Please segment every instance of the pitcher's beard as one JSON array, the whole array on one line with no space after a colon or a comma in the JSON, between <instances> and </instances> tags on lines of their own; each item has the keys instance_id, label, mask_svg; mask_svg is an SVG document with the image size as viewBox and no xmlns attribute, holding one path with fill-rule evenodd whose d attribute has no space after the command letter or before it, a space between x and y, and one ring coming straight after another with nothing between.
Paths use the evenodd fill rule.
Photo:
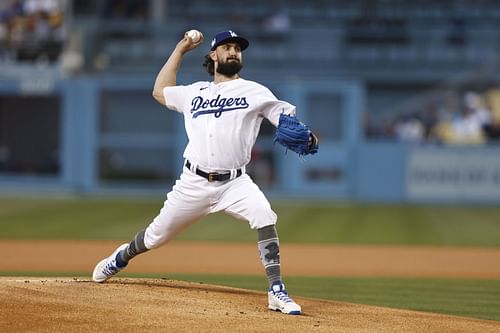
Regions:
<instances>
[{"instance_id":1,"label":"pitcher's beard","mask_svg":"<svg viewBox=\"0 0 500 333\"><path fill-rule=\"evenodd\" d=\"M217 69L217 73L221 74L227 77L231 77L239 73L243 66L241 62L234 61L231 61L223 63L218 63Z\"/></svg>"}]
</instances>

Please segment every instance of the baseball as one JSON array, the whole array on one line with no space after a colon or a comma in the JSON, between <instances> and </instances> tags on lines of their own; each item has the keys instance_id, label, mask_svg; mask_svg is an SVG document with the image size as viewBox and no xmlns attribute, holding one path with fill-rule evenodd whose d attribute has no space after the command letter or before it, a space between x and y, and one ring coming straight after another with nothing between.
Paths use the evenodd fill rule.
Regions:
<instances>
[{"instance_id":1,"label":"baseball","mask_svg":"<svg viewBox=\"0 0 500 333\"><path fill-rule=\"evenodd\" d=\"M187 36L191 38L194 43L198 42L199 41L201 37L201 33L197 30L193 29L194 30L190 30L187 32Z\"/></svg>"}]
</instances>

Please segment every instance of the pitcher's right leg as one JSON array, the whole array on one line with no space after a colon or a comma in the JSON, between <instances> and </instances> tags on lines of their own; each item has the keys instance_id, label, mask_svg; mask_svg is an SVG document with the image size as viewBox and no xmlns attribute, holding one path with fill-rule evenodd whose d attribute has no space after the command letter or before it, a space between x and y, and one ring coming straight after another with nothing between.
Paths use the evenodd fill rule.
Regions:
<instances>
[{"instance_id":1,"label":"pitcher's right leg","mask_svg":"<svg viewBox=\"0 0 500 333\"><path fill-rule=\"evenodd\" d=\"M198 220L209 212L210 203L203 187L199 185L203 182L203 178L193 174L183 173L171 191L167 195L167 199L159 213L145 230L139 232L129 244L122 244L108 257L100 261L93 270L93 281L98 282L104 282L127 266L129 260L140 254L164 244L169 241L180 232Z\"/></svg>"}]
</instances>

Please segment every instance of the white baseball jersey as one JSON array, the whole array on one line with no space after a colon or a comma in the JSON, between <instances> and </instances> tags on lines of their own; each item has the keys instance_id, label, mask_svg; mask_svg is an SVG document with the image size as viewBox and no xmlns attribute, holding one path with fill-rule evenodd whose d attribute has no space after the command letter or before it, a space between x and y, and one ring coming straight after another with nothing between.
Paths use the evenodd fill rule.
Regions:
<instances>
[{"instance_id":1,"label":"white baseball jersey","mask_svg":"<svg viewBox=\"0 0 500 333\"><path fill-rule=\"evenodd\" d=\"M189 141L184 153L185 158L205 169L214 171L235 169L243 167L249 163L252 149L257 137L263 118L267 118L273 125L277 127L280 113L295 114L295 107L289 103L279 100L264 86L255 82L239 78L237 79L216 84L212 82L198 82L185 86L165 87L163 91L167 107L184 114L186 131Z\"/></svg>"},{"instance_id":2,"label":"white baseball jersey","mask_svg":"<svg viewBox=\"0 0 500 333\"><path fill-rule=\"evenodd\" d=\"M185 168L167 198L159 214L146 229L144 241L147 248L152 249L171 240L177 233L207 214L223 211L239 219L247 220L252 229L259 229L276 223L277 217L264 194L244 171L245 165L250 161L251 150L257 137L262 120L266 118L277 127L280 113L295 114L295 106L279 100L265 87L257 83L241 79L231 81L215 84L211 82L198 82L185 86L166 87L163 91L167 107L184 114L186 131L189 141L183 156L191 162L192 169ZM202 171L215 172L231 172L231 180L211 182L192 171L199 167ZM243 172L236 178L236 169L242 168Z\"/></svg>"}]
</instances>

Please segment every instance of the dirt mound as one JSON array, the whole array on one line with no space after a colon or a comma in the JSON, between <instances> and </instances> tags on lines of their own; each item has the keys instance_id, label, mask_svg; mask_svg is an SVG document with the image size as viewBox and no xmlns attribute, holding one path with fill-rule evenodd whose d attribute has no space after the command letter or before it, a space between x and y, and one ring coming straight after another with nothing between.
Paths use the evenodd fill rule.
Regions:
<instances>
[{"instance_id":1,"label":"dirt mound","mask_svg":"<svg viewBox=\"0 0 500 333\"><path fill-rule=\"evenodd\" d=\"M296 301L302 305L305 314L300 316L289 316L267 310L267 297L266 293L226 287L159 279L114 279L102 284L95 284L87 279L73 278L30 278L2 277L0 281L0 332L101 332L106 331L131 332L282 332L479 332L499 332L500 326L498 322L418 312L295 297Z\"/></svg>"}]
</instances>

